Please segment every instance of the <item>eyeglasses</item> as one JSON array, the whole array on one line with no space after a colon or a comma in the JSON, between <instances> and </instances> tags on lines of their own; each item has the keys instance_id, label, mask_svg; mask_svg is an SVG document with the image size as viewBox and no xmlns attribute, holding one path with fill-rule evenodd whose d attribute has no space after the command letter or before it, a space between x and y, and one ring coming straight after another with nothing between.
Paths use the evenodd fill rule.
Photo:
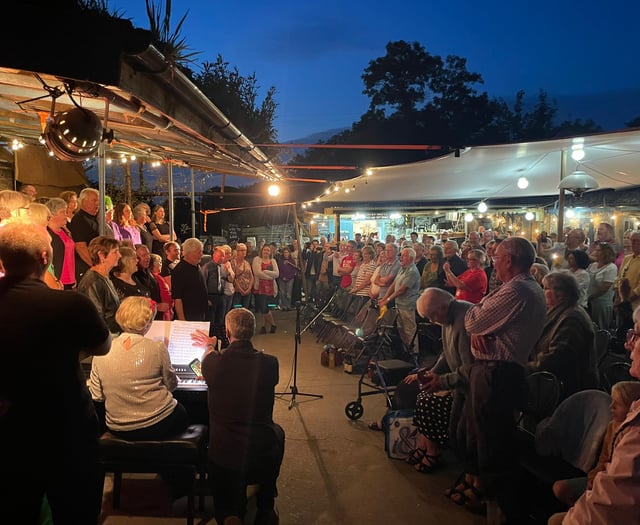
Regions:
<instances>
[{"instance_id":1,"label":"eyeglasses","mask_svg":"<svg viewBox=\"0 0 640 525\"><path fill-rule=\"evenodd\" d=\"M633 329L629 329L626 334L626 342L629 343L633 343L636 339L640 338L640 333L637 332Z\"/></svg>"}]
</instances>

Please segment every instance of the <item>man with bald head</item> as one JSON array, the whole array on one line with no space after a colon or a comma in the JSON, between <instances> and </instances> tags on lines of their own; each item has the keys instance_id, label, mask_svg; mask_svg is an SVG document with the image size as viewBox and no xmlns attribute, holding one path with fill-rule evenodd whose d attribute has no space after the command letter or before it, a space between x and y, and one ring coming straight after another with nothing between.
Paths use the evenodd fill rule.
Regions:
<instances>
[{"instance_id":1,"label":"man with bald head","mask_svg":"<svg viewBox=\"0 0 640 525\"><path fill-rule=\"evenodd\" d=\"M497 514L503 512L507 519L519 524L523 508L514 481L517 462L517 439L514 413L525 405L525 370L532 351L541 334L546 316L546 305L543 291L531 274L530 269L535 259L536 250L528 240L520 237L509 237L500 243L495 251L494 260L497 277L503 284L466 312L465 326L471 337L471 350L475 360L469 368L469 398L465 404L457 439L466 444L466 472L472 475L472 482L478 490L484 492L488 509ZM474 493L464 494L473 498Z\"/></svg>"},{"instance_id":2,"label":"man with bald head","mask_svg":"<svg viewBox=\"0 0 640 525\"><path fill-rule=\"evenodd\" d=\"M433 367L427 372L422 381L422 389L426 394L444 390L452 391L453 398L449 420L449 437L450 445L454 452L463 458L464 454L457 442L457 430L466 396L469 368L474 359L470 347L470 338L465 328L465 315L473 303L456 299L452 294L439 288L432 287L424 290L416 305L418 314L431 322L441 326L442 334L442 352ZM419 395L417 403L422 403Z\"/></svg>"},{"instance_id":3,"label":"man with bald head","mask_svg":"<svg viewBox=\"0 0 640 525\"><path fill-rule=\"evenodd\" d=\"M37 523L43 497L47 496L55 523L97 525L100 507L98 473L98 424L95 411L80 364L80 359L89 355L104 355L110 351L110 336L108 328L92 302L83 294L50 289L44 282L44 275L52 260L50 238L45 228L22 222L14 222L0 228L0 257L6 275L0 281L0 317L2 324L0 336L0 463L3 467L0 471L0 523L15 523L17 515L21 524Z\"/></svg>"}]
</instances>

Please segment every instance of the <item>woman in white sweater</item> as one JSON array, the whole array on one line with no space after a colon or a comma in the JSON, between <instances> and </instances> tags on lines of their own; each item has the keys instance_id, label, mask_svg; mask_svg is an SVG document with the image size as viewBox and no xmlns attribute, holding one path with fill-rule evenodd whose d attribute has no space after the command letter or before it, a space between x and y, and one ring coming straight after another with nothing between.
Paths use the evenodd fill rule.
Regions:
<instances>
[{"instance_id":1,"label":"woman in white sweater","mask_svg":"<svg viewBox=\"0 0 640 525\"><path fill-rule=\"evenodd\" d=\"M114 339L109 354L93 358L89 387L93 400L105 403L106 423L110 432L126 440L148 440L163 439L180 433L189 426L188 415L184 407L173 397L172 392L178 384L178 378L171 364L168 351L164 343L144 337L150 327L156 312L155 304L148 298L137 296L124 298L114 317L124 332Z\"/></svg>"}]
</instances>

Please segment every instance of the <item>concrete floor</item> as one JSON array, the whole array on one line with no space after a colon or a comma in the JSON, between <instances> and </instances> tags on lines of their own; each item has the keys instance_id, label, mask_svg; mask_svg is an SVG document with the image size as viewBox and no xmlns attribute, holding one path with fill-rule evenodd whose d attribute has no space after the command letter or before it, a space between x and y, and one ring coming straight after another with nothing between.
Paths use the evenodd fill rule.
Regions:
<instances>
[{"instance_id":1,"label":"concrete floor","mask_svg":"<svg viewBox=\"0 0 640 525\"><path fill-rule=\"evenodd\" d=\"M474 525L487 522L485 518L473 515L444 497L442 491L454 482L461 469L449 454L443 468L434 474L421 474L403 461L388 459L384 450L384 434L367 429L367 423L382 416L386 409L383 395L375 395L363 398L364 416L356 421L349 420L344 413L345 404L357 398L359 376L346 374L341 368L330 369L320 365L321 345L311 331L302 334L298 350L297 386L299 393L292 408L290 394L277 397L273 417L286 431L286 450L279 481L279 496L276 503L282 525L389 524L421 524ZM159 480L134 481L147 484L147 488L136 487L134 501L126 495L128 485L124 485L122 506L116 514L110 506L110 480L107 483L103 508L104 525L146 524L153 525L171 525L184 523L184 499L172 504L163 500ZM278 357L280 364L280 381L277 392L289 392L293 379L295 312L275 311L278 333L255 336L254 345ZM211 515L212 500L208 497L206 513L197 517L196 524L216 524ZM322 398L306 397L302 393L322 394Z\"/></svg>"}]
</instances>

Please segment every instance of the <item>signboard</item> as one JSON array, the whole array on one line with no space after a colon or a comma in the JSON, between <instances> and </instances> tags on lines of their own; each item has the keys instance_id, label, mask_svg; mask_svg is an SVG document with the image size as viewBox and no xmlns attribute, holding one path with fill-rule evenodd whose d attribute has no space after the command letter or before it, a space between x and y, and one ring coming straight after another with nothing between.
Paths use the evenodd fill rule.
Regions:
<instances>
[{"instance_id":1,"label":"signboard","mask_svg":"<svg viewBox=\"0 0 640 525\"><path fill-rule=\"evenodd\" d=\"M236 224L229 224L227 225L228 233L228 240L229 242L238 241L240 240L241 232L241 228Z\"/></svg>"}]
</instances>

